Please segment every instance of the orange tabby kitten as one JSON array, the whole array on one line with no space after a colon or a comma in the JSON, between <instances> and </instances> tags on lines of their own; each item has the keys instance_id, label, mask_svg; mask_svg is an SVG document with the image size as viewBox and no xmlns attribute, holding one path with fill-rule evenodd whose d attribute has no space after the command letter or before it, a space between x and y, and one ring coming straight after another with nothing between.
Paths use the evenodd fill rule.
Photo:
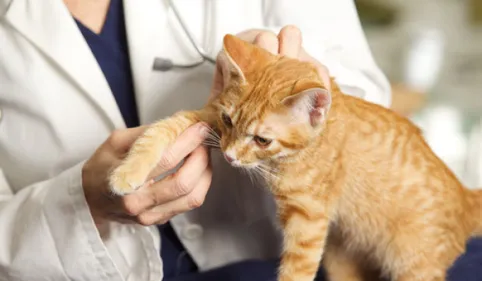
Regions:
<instances>
[{"instance_id":1,"label":"orange tabby kitten","mask_svg":"<svg viewBox=\"0 0 482 281\"><path fill-rule=\"evenodd\" d=\"M113 173L110 180L114 193L121 194L132 192L146 181L148 175L161 158L164 149L184 130L198 121L204 121L221 134L220 146L230 164L262 172L268 187L275 197L284 234L284 248L279 273L279 281L312 281L322 259L330 281L363 281L368 268L376 268L394 281L445 281L445 271L464 250L466 239L482 230L480 218L482 192L465 189L452 173L427 145L419 129L406 119L383 107L341 93L334 80L331 89L325 89L315 67L308 63L275 55L228 34L224 39L224 54L232 68L228 88L199 111L182 112L152 125L135 143L124 162Z\"/></svg>"}]
</instances>

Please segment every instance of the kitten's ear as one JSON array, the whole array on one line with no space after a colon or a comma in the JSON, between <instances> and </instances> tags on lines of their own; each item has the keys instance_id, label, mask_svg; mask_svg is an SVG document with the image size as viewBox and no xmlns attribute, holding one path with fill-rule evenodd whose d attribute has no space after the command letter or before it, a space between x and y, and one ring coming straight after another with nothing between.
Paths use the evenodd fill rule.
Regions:
<instances>
[{"instance_id":1,"label":"kitten's ear","mask_svg":"<svg viewBox=\"0 0 482 281\"><path fill-rule=\"evenodd\" d=\"M313 87L311 88L304 89L299 92L284 99L282 103L290 109L290 112L297 121L308 122L315 128L322 124L326 119L329 110L331 106L331 93L326 89L319 87Z\"/></svg>"},{"instance_id":2,"label":"kitten's ear","mask_svg":"<svg viewBox=\"0 0 482 281\"><path fill-rule=\"evenodd\" d=\"M256 67L263 63L265 63L275 58L275 56L267 51L230 34L226 34L223 40L223 49L220 55L220 61L226 66L234 79L239 78L243 84L244 83L248 74L256 70Z\"/></svg>"}]
</instances>

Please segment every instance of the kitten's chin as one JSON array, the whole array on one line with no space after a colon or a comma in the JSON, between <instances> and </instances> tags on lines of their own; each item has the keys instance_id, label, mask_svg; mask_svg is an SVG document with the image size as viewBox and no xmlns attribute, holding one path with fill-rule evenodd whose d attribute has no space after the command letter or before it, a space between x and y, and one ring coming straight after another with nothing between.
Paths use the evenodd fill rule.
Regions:
<instances>
[{"instance_id":1,"label":"kitten's chin","mask_svg":"<svg viewBox=\"0 0 482 281\"><path fill-rule=\"evenodd\" d=\"M236 160L235 161L229 162L228 162L231 166L235 168L250 169L254 169L259 165L256 163L241 163L240 161Z\"/></svg>"}]
</instances>

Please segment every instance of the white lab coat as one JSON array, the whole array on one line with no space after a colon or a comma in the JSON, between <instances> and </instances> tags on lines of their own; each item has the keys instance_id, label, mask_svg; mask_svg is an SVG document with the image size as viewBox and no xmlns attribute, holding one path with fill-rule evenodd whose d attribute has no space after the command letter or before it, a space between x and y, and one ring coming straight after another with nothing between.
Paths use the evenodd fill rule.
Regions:
<instances>
[{"instance_id":1,"label":"white lab coat","mask_svg":"<svg viewBox=\"0 0 482 281\"><path fill-rule=\"evenodd\" d=\"M111 281L130 280L145 281L162 280L162 262L159 256L160 238L156 228L111 223L109 237L100 237L92 220L84 198L81 182L81 166L114 129L126 127L110 89L94 57L62 0L0 0L0 280L19 281L56 280ZM296 24L303 32L304 46L309 53L327 66L346 92L386 106L390 103L389 83L373 61L351 0L205 0L175 0L185 22L198 41L214 57L220 49L223 35L253 28L268 28L276 32L285 24ZM181 240L202 270L249 258L266 258L278 255L281 241L274 216L272 199L262 188L254 187L235 170L228 167L218 155L213 154L214 176L212 187L203 206L197 210L175 217L172 223ZM204 105L210 90L213 68L209 63L192 69L158 72L151 70L155 56L169 58L178 63L189 63L200 59L164 0L124 0L126 22L136 96L141 122L145 124L169 115L181 109L194 109Z\"/></svg>"}]
</instances>

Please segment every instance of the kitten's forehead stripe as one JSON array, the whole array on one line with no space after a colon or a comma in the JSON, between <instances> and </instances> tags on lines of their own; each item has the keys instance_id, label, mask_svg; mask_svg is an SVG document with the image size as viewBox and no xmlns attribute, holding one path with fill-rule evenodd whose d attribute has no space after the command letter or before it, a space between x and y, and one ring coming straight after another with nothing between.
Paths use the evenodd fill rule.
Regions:
<instances>
[{"instance_id":1,"label":"kitten's forehead stripe","mask_svg":"<svg viewBox=\"0 0 482 281\"><path fill-rule=\"evenodd\" d=\"M257 129L259 125L259 122L256 121L252 123L247 127L247 133L251 135L257 135L258 133L258 129Z\"/></svg>"},{"instance_id":2,"label":"kitten's forehead stripe","mask_svg":"<svg viewBox=\"0 0 482 281\"><path fill-rule=\"evenodd\" d=\"M295 74L297 71L289 68L284 69L288 76L293 77L293 79L284 79L279 82L280 78L275 74L280 72L278 71L270 71L281 66L272 65L267 67L258 77L251 77L252 88L241 97L239 104L241 108L249 108L249 112L248 110L240 112L240 116L242 116L241 127L246 127L253 122L260 119L266 112L273 109L279 104L281 99L291 94L292 89L296 81L298 80Z\"/></svg>"}]
</instances>

